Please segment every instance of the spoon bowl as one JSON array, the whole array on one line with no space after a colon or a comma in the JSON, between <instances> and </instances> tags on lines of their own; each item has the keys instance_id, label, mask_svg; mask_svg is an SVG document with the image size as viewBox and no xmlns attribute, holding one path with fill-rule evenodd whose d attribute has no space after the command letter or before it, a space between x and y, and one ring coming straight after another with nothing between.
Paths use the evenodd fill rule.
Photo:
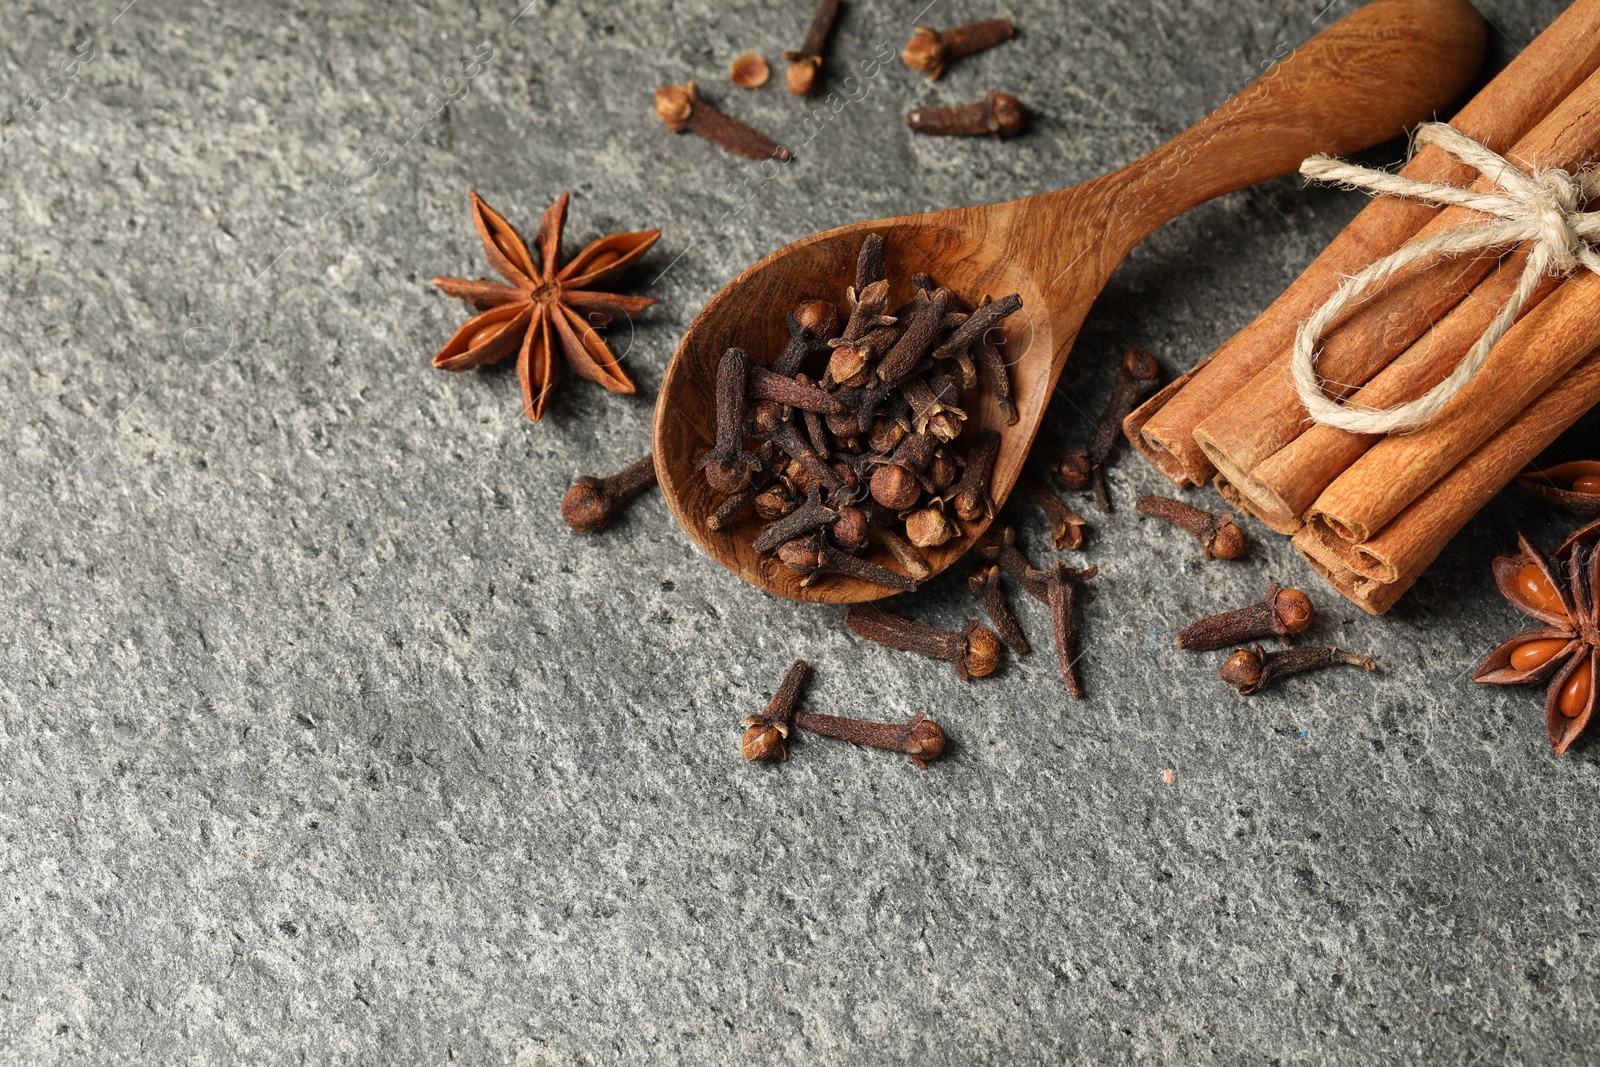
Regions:
<instances>
[{"instance_id":1,"label":"spoon bowl","mask_svg":"<svg viewBox=\"0 0 1600 1067\"><path fill-rule=\"evenodd\" d=\"M1112 174L1065 190L998 204L856 223L807 237L770 254L735 278L707 304L682 337L661 388L653 426L658 483L677 521L708 554L747 581L780 596L821 603L865 602L894 594L894 590L836 574L810 587L774 557L757 554L751 544L761 524L750 514L721 531L706 524L723 496L708 487L695 465L714 441L716 367L725 349L742 346L756 362L769 363L789 339L784 314L804 298L828 299L847 311L843 298L864 236L877 232L886 239L891 308L911 297L912 274L923 271L966 301L1018 293L1023 306L1000 326L1019 420L1006 426L986 378L963 399L968 420L959 447L985 427L997 428L1002 441L990 488L998 507L1015 485L1057 380L1088 310L1118 264L1149 232L1201 202L1296 168L1304 157L1319 152L1342 154L1394 137L1452 101L1468 86L1483 56L1484 22L1467 0L1377 0L1323 31L1185 134ZM936 575L969 550L989 523L962 523L960 536L923 554Z\"/></svg>"}]
</instances>

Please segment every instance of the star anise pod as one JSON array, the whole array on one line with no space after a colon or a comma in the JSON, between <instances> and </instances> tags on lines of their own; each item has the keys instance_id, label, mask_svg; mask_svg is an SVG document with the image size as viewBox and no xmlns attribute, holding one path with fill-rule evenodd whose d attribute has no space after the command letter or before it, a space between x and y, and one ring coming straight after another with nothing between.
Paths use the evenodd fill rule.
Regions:
<instances>
[{"instance_id":1,"label":"star anise pod","mask_svg":"<svg viewBox=\"0 0 1600 1067\"><path fill-rule=\"evenodd\" d=\"M433 358L433 366L456 372L498 362L516 351L525 412L532 421L540 419L549 395L566 369L618 393L633 394L634 386L597 330L617 315L630 316L657 302L655 298L619 295L601 290L639 260L659 238L660 230L610 234L595 240L559 269L561 236L569 197L565 192L544 214L535 242L538 261L515 228L473 192L471 196L473 218L489 262L509 283L448 277L433 278L436 287L473 305L480 312L459 328Z\"/></svg>"},{"instance_id":2,"label":"star anise pod","mask_svg":"<svg viewBox=\"0 0 1600 1067\"><path fill-rule=\"evenodd\" d=\"M1550 558L1519 534L1519 555L1497 557L1493 563L1494 577L1503 595L1522 612L1548 625L1522 632L1495 649L1474 674L1475 681L1493 684L1539 684L1549 681L1546 714L1548 734L1556 753L1564 753L1588 725L1596 703L1596 676L1600 661L1600 567L1596 567L1596 551L1577 544L1563 561Z\"/></svg>"}]
</instances>

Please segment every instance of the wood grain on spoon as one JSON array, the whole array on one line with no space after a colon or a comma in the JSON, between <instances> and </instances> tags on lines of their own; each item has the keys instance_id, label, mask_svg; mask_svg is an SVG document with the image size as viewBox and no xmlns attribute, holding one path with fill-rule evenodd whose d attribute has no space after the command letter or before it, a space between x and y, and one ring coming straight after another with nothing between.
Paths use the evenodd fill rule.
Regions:
<instances>
[{"instance_id":1,"label":"wood grain on spoon","mask_svg":"<svg viewBox=\"0 0 1600 1067\"><path fill-rule=\"evenodd\" d=\"M1087 310L1128 251L1159 226L1204 201L1293 170L1311 153L1345 154L1391 138L1450 104L1469 86L1484 53L1484 24L1468 0L1376 0L1319 33L1181 136L1116 172L1075 187L1012 202L853 224L800 240L764 258L731 282L709 302L682 337L662 386L654 425L654 451L661 488L677 521L708 554L746 580L778 595L816 602L843 603L876 600L893 591L842 577L804 589L800 576L752 549L753 523L713 530L707 522L720 500L694 468L715 437L715 367L726 348L743 347L758 362L769 361L786 343L784 312L806 297L840 300L864 234L879 231L888 239L892 307L909 297L912 273L925 272L967 299L1019 292L1024 306L1003 327L1019 421L1008 427L987 387L969 408L968 435L990 426L1003 434L991 491L998 504L1010 494ZM928 553L935 574L966 552L987 524L964 522L962 536Z\"/></svg>"}]
</instances>

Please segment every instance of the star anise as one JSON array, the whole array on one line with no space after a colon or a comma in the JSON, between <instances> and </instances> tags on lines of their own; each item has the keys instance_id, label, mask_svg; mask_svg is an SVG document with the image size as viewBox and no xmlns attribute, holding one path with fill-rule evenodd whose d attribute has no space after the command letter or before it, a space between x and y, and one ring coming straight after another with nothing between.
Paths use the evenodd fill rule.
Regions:
<instances>
[{"instance_id":1,"label":"star anise","mask_svg":"<svg viewBox=\"0 0 1600 1067\"><path fill-rule=\"evenodd\" d=\"M473 218L489 262L511 285L485 279L433 278L436 287L471 304L480 311L459 328L433 358L433 366L457 372L501 361L515 351L526 416L537 422L563 368L618 393L633 394L634 386L597 330L617 315L630 316L657 302L655 298L628 296L600 291L641 258L658 239L660 230L609 234L591 243L558 270L562 229L569 197L565 192L544 214L535 242L539 263L517 231L473 191L471 197Z\"/></svg>"},{"instance_id":2,"label":"star anise","mask_svg":"<svg viewBox=\"0 0 1600 1067\"><path fill-rule=\"evenodd\" d=\"M1546 714L1548 734L1556 753L1564 753L1587 727L1596 704L1596 676L1600 661L1600 568L1596 564L1596 550L1575 544L1564 560L1551 559L1519 534L1519 555L1497 557L1493 563L1494 577L1503 595L1520 610L1547 625L1522 632L1495 649L1474 674L1475 681L1493 684L1537 684L1549 681Z\"/></svg>"}]
</instances>

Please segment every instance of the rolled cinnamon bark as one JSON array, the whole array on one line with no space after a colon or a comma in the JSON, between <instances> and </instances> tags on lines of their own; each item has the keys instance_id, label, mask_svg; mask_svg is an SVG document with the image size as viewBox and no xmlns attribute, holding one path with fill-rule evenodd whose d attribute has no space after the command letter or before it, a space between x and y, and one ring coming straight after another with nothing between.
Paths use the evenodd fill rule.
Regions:
<instances>
[{"instance_id":1,"label":"rolled cinnamon bark","mask_svg":"<svg viewBox=\"0 0 1600 1067\"><path fill-rule=\"evenodd\" d=\"M1331 296L1345 277L1400 247L1439 213L1435 207L1395 198L1381 198L1370 203L1267 310L1188 373L1147 400L1124 421L1124 431L1137 450L1177 486L1203 486L1217 470L1194 439L1194 429L1209 415L1225 406L1259 370L1291 349L1296 326ZM1600 66L1600 0L1577 0L1450 120L1455 128L1500 153L1519 140ZM1431 146L1418 153L1400 173L1419 180L1463 185L1474 173Z\"/></svg>"},{"instance_id":2,"label":"rolled cinnamon bark","mask_svg":"<svg viewBox=\"0 0 1600 1067\"><path fill-rule=\"evenodd\" d=\"M1329 396L1347 396L1362 386L1457 303L1497 262L1494 256L1417 264L1397 274L1377 295L1353 308L1329 331L1317 366ZM1254 376L1232 403L1201 421L1193 437L1216 467L1238 487L1247 481L1249 471L1295 438L1310 422L1288 373L1290 354L1287 350ZM1586 164L1600 145L1600 74L1593 74L1504 155L1515 161L1536 161L1540 167L1572 168ZM1418 239L1481 222L1482 216L1466 208L1450 207L1417 233ZM1469 187L1486 193L1496 188L1491 178L1479 177Z\"/></svg>"},{"instance_id":3,"label":"rolled cinnamon bark","mask_svg":"<svg viewBox=\"0 0 1600 1067\"><path fill-rule=\"evenodd\" d=\"M1383 614L1404 594L1437 557L1455 534L1538 453L1548 446L1600 400L1600 349L1595 349L1570 372L1485 442L1367 542L1354 546L1318 522L1308 523L1292 541L1302 556L1340 592L1372 614Z\"/></svg>"},{"instance_id":4,"label":"rolled cinnamon bark","mask_svg":"<svg viewBox=\"0 0 1600 1067\"><path fill-rule=\"evenodd\" d=\"M1527 252L1521 248L1510 255L1459 304L1346 401L1353 406L1383 409L1417 398L1444 379L1478 339L1515 290L1526 262ZM1382 435L1356 433L1316 423L1251 470L1233 489L1248 503L1248 509L1280 533L1296 533L1306 512L1328 486L1363 455ZM1524 317L1558 286L1560 279L1546 276L1534 290L1518 319Z\"/></svg>"},{"instance_id":5,"label":"rolled cinnamon bark","mask_svg":"<svg viewBox=\"0 0 1600 1067\"><path fill-rule=\"evenodd\" d=\"M1508 331L1480 369L1430 423L1416 432L1389 435L1374 445L1326 489L1308 512L1307 520L1320 516L1334 532L1352 542L1366 541L1549 388L1555 384L1600 343L1600 275L1585 271L1564 281L1556 291Z\"/></svg>"}]
</instances>

